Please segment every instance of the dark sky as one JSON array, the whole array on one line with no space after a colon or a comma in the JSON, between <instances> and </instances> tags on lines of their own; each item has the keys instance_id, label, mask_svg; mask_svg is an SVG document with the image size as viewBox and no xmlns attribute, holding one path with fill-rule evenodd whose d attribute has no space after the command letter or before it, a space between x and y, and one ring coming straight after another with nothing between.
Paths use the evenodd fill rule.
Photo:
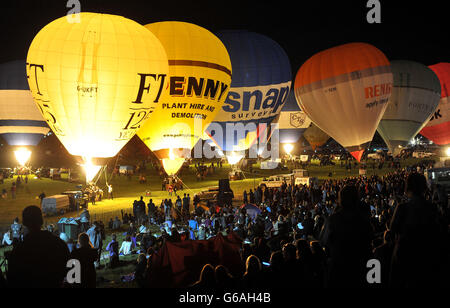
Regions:
<instances>
[{"instance_id":1,"label":"dark sky","mask_svg":"<svg viewBox=\"0 0 450 308\"><path fill-rule=\"evenodd\" d=\"M296 1L263 1L243 0L239 1L213 0L161 0L80 0L82 11L99 12L121 15L143 24L159 21L174 20L191 22L204 27L213 32L226 29L244 29L261 33L267 35L283 46L290 58L294 75L303 62L318 51L341 44L356 41L371 43L381 49L389 59L406 59L418 61L426 65L449 61L449 50L446 43L449 38L449 27L447 12L444 5L445 1L420 1L380 0L382 24L367 24L366 15L369 10L366 6L367 0L352 1L348 0L332 1L317 0L309 1L300 0ZM0 63L15 59L25 59L28 47L36 33L49 22L67 14L66 0L9 0L0 2Z\"/></svg>"}]
</instances>

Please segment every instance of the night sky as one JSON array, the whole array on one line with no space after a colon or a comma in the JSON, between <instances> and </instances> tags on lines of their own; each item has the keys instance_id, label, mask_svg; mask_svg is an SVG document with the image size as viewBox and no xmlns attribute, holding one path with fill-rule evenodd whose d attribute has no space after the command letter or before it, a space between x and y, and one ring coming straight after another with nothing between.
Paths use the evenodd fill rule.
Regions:
<instances>
[{"instance_id":1,"label":"night sky","mask_svg":"<svg viewBox=\"0 0 450 308\"><path fill-rule=\"evenodd\" d=\"M214 32L227 29L245 29L267 35L279 43L287 52L291 61L294 76L301 64L315 53L340 44L359 41L370 43L381 49L390 60L401 59L414 60L427 65L449 61L447 45L449 27L445 1L417 1L381 0L381 24L368 24L366 17L369 10L366 6L368 0L346 1L327 1L321 0L301 1L255 1L243 0L239 1L195 0L188 1L168 0L159 1L151 0L80 0L82 11L116 14L132 19L142 24L168 20L186 21L200 25ZM25 59L29 44L40 29L53 20L67 14L66 0L9 0L0 2L1 39L0 63L16 59Z\"/></svg>"}]
</instances>

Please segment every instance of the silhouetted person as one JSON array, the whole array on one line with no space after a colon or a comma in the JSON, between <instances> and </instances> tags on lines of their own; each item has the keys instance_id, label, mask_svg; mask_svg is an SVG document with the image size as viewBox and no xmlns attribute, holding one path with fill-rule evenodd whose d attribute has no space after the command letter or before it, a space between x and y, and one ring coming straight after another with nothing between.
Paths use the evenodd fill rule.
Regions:
<instances>
[{"instance_id":1,"label":"silhouetted person","mask_svg":"<svg viewBox=\"0 0 450 308\"><path fill-rule=\"evenodd\" d=\"M96 288L96 272L94 263L98 258L97 251L90 242L89 237L86 233L80 233L78 237L78 243L80 247L74 249L70 255L70 259L76 259L80 261L81 267L81 284L74 284L74 286L85 288Z\"/></svg>"},{"instance_id":2,"label":"silhouetted person","mask_svg":"<svg viewBox=\"0 0 450 308\"><path fill-rule=\"evenodd\" d=\"M32 288L57 288L61 287L67 271L66 264L69 259L69 251L65 242L47 231L42 231L43 220L41 210L35 206L28 206L23 210L22 217L22 221L29 231L22 242L17 245L12 251L9 260L7 277L10 287Z\"/></svg>"},{"instance_id":3,"label":"silhouetted person","mask_svg":"<svg viewBox=\"0 0 450 308\"><path fill-rule=\"evenodd\" d=\"M246 263L246 270L243 276L242 281L242 287L245 288L256 288L261 287L266 283L263 279L263 275L261 263L258 257L254 255L251 255L247 258Z\"/></svg>"},{"instance_id":4,"label":"silhouetted person","mask_svg":"<svg viewBox=\"0 0 450 308\"><path fill-rule=\"evenodd\" d=\"M267 285L271 287L275 287L279 288L282 287L284 282L283 267L284 262L283 255L281 250L279 250L272 253L270 257L270 266L266 268L264 275L265 281L269 284Z\"/></svg>"},{"instance_id":5,"label":"silhouetted person","mask_svg":"<svg viewBox=\"0 0 450 308\"><path fill-rule=\"evenodd\" d=\"M328 267L328 287L350 288L367 286L366 276L367 272L366 264L371 257L371 243L373 232L370 222L368 213L359 201L358 192L357 188L352 185L347 185L339 192L339 207L326 221L322 234L322 243L328 248L330 256Z\"/></svg>"},{"instance_id":6,"label":"silhouetted person","mask_svg":"<svg viewBox=\"0 0 450 308\"><path fill-rule=\"evenodd\" d=\"M384 231L383 244L382 244L374 249L374 258L380 261L381 267L381 287L388 287L389 283L389 278L394 244L392 237L392 232L388 230Z\"/></svg>"},{"instance_id":7,"label":"silhouetted person","mask_svg":"<svg viewBox=\"0 0 450 308\"><path fill-rule=\"evenodd\" d=\"M206 264L202 269L199 280L190 287L195 288L201 290L207 288L207 289L214 288L216 284L215 279L215 271L214 267L210 264Z\"/></svg>"},{"instance_id":8,"label":"silhouetted person","mask_svg":"<svg viewBox=\"0 0 450 308\"><path fill-rule=\"evenodd\" d=\"M406 192L409 200L405 203L400 203L395 209L391 223L390 229L394 236L395 240L395 244L392 259L390 286L395 287L430 287L437 286L442 283L440 273L445 271L442 267L447 261L443 252L447 243L441 239L440 235L437 209L435 205L425 199L424 195L427 187L426 180L423 175L417 173L413 173L408 176L406 183Z\"/></svg>"},{"instance_id":9,"label":"silhouetted person","mask_svg":"<svg viewBox=\"0 0 450 308\"><path fill-rule=\"evenodd\" d=\"M222 265L218 265L215 269L216 287L216 288L221 289L226 289L235 288L236 286L234 277L231 275L226 267Z\"/></svg>"}]
</instances>

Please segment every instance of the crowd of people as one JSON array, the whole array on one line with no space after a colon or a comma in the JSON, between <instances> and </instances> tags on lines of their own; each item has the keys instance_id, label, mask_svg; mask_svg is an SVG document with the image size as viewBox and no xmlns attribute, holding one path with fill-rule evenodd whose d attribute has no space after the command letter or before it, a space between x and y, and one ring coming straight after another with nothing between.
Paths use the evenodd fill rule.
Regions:
<instances>
[{"instance_id":1,"label":"crowd of people","mask_svg":"<svg viewBox=\"0 0 450 308\"><path fill-rule=\"evenodd\" d=\"M376 286L389 287L448 286L447 277L449 273L449 223L450 219L447 196L442 187L428 187L424 176L412 168L398 170L384 176L362 176L327 180L311 187L284 183L281 187L268 189L262 186L244 193L244 204L252 204L259 209L256 214L250 214L245 207L234 207L230 204L222 207L211 205L198 207L198 199L192 210L190 195L178 196L173 204L170 198L162 201L158 208L151 198L147 204L142 197L133 204L133 213L123 213L121 218L111 219L107 226L113 234L106 246L109 267L119 266L121 254L128 255L134 251L139 253L133 279L142 287L154 286L149 281L157 281L160 273L150 261L167 242L175 243L190 240L208 240L219 234L235 234L242 240L240 272L231 273L229 269L237 264L205 264L197 282L190 287L294 287L367 287L367 261L377 259L381 266L381 280ZM47 231L41 231L42 216L38 207L27 207L23 213L23 223L29 233L17 239L18 232L11 228L10 237L16 239L16 245L8 257L8 270L4 284L12 286L32 286L38 283L42 285L42 276L49 270L53 275L45 275L49 286L63 286L66 261L70 258L80 259L83 270L82 286L95 287L95 269L99 263L103 246L105 227L100 221L86 226L79 236L77 245L62 241ZM125 238L120 244L115 235L122 231L125 224ZM150 232L151 226L159 228L159 232ZM48 257L48 251L54 252Z\"/></svg>"}]
</instances>

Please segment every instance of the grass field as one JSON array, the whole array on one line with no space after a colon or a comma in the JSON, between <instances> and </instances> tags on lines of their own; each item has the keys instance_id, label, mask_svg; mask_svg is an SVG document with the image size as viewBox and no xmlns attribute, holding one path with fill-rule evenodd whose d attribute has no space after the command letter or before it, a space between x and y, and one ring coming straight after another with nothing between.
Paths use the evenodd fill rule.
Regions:
<instances>
[{"instance_id":1,"label":"grass field","mask_svg":"<svg viewBox=\"0 0 450 308\"><path fill-rule=\"evenodd\" d=\"M154 170L147 170L147 184L139 184L138 176L134 176L129 179L123 176L110 179L109 182L114 186L114 200L103 200L95 205L89 204L89 210L94 220L102 220L106 223L111 217L120 216L120 210L131 212L133 201L143 195L146 203L151 197L158 207L162 199L169 198L168 192L161 190L161 180ZM70 183L65 180L53 180L46 178L37 179L30 176L27 184L22 184L17 191L16 199L11 198L10 189L13 179L7 179L0 187L1 191L4 187L8 192L8 197L0 200L0 228L5 229L10 225L15 217L21 218L21 212L27 205L39 205L38 195L42 192L49 196L68 190L75 190L78 183ZM204 181L197 181L193 166L183 172L181 178L185 184L184 190L179 193L189 193L192 198L195 193L212 186L217 186L219 179L226 178L230 169L230 165L225 165L221 168L217 168L214 174L208 175ZM259 169L259 165L255 165L252 173L245 173L246 179L231 182L231 187L237 197L244 191L256 187L263 178L275 174L288 173L290 170L265 170ZM341 178L358 175L358 168L352 168L350 172L338 164L334 166L318 166L312 165L307 168L312 176L317 177L321 180L328 178L331 171L333 178ZM373 170L369 167L368 176L375 173L382 175L393 170L386 168ZM46 224L58 222L60 216L44 218ZM100 177L98 184L106 193L104 177ZM410 165L419 161L413 159L403 161L402 165ZM77 216L76 211L63 216ZM146 192L150 192L150 196L146 196Z\"/></svg>"}]
</instances>

